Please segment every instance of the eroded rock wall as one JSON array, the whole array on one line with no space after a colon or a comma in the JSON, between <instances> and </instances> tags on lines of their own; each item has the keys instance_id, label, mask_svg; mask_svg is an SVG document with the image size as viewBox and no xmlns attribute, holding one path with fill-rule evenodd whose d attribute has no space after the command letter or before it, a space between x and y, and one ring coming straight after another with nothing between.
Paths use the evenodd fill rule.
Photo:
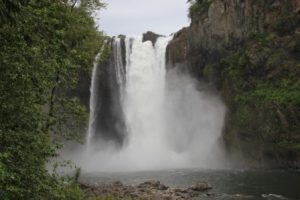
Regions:
<instances>
[{"instance_id":1,"label":"eroded rock wall","mask_svg":"<svg viewBox=\"0 0 300 200\"><path fill-rule=\"evenodd\" d=\"M190 13L191 19L191 25L177 32L167 48L167 59L168 67L179 66L191 73L194 77L205 80L213 85L221 92L228 109L223 136L228 152L243 165L257 167L285 167L300 168L300 114L300 77L300 19L299 15L300 0L212 0L210 1L202 1L203 5L199 5L198 9Z\"/></svg>"}]
</instances>

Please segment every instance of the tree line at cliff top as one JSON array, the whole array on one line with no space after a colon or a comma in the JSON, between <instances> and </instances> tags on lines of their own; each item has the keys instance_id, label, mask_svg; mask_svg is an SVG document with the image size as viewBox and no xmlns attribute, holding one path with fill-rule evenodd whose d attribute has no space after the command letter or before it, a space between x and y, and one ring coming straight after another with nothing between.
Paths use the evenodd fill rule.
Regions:
<instances>
[{"instance_id":1,"label":"tree line at cliff top","mask_svg":"<svg viewBox=\"0 0 300 200\"><path fill-rule=\"evenodd\" d=\"M0 55L0 199L7 200L20 199L24 200L63 199L85 199L84 195L76 184L74 179L63 179L54 173L50 173L46 170L46 166L50 159L56 156L56 150L62 146L59 141L67 139L77 138L80 125L86 122L86 111L77 98L70 96L66 91L70 90L76 86L79 70L90 70L95 56L100 49L105 37L102 32L97 31L92 15L93 10L103 8L104 4L98 0L36 0L1 0L0 5L0 44L1 48Z\"/></svg>"}]
</instances>

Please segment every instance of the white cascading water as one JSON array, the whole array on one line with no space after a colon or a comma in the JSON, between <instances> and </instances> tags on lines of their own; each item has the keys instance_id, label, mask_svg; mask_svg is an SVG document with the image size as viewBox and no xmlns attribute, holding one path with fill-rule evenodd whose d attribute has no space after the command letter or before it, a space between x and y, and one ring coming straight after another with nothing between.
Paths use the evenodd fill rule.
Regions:
<instances>
[{"instance_id":1,"label":"white cascading water","mask_svg":"<svg viewBox=\"0 0 300 200\"><path fill-rule=\"evenodd\" d=\"M169 37L159 37L156 42L154 48L151 42L142 42L142 38L126 38L126 79L123 75L124 73L121 60L120 40L116 40L119 50L114 51L120 61L115 61L116 73L119 84L122 84L121 91L121 95L122 105L125 116L126 125L128 134L124 145L120 151L108 146L105 150L90 152L88 157L80 158L81 162L79 163L83 169L88 172L95 171L106 171L151 170L182 168L222 168L222 152L218 140L221 134L225 112L225 108L218 96L213 95L198 88L201 84L191 78L187 75L179 72L176 68L166 72L165 59L166 47L171 38ZM91 101L91 115L94 115L93 110L93 98ZM94 118L90 116L90 121ZM91 90L93 90L93 81Z\"/></svg>"},{"instance_id":2,"label":"white cascading water","mask_svg":"<svg viewBox=\"0 0 300 200\"><path fill-rule=\"evenodd\" d=\"M125 149L125 153L130 164L140 169L167 167L172 167L175 165L166 166L162 166L163 160L169 159L170 153L166 145L164 136L166 132L164 107L165 99L165 76L166 72L165 65L165 50L170 38L159 37L156 42L154 48L151 42L145 42L143 43L141 38L133 40L131 53L129 57L129 65L127 65L127 78L124 103L123 105L129 137L127 149ZM127 45L129 44L129 40L127 40ZM137 158L145 158L141 160ZM130 168L129 164L126 168Z\"/></svg>"},{"instance_id":3,"label":"white cascading water","mask_svg":"<svg viewBox=\"0 0 300 200\"><path fill-rule=\"evenodd\" d=\"M95 132L94 128L93 130L93 125L95 118L96 113L95 112L96 100L96 96L94 93L95 90L96 92L96 85L98 81L97 80L97 75L98 61L100 57L100 55L103 50L104 46L103 46L100 53L98 54L97 55L93 64L92 76L91 83L90 94L91 92L90 99L90 103L89 101L90 107L89 121L88 128L88 132L86 140L87 142L87 147L89 148L91 144L92 137L94 136Z\"/></svg>"},{"instance_id":4,"label":"white cascading water","mask_svg":"<svg viewBox=\"0 0 300 200\"><path fill-rule=\"evenodd\" d=\"M117 37L117 38L114 39L114 58L115 58L114 62L115 66L114 64L116 75L116 79L120 88L121 91L124 90L125 79L125 73L123 64L122 60L121 45L121 39Z\"/></svg>"},{"instance_id":5,"label":"white cascading water","mask_svg":"<svg viewBox=\"0 0 300 200\"><path fill-rule=\"evenodd\" d=\"M92 75L91 79L90 96L89 109L90 107L89 120L88 127L88 131L86 139L87 147L89 148L86 150L90 151L89 147L91 146L91 142L93 137L95 134L95 129L93 128L93 124L95 120L96 113L95 108L96 106L97 96L95 92L96 91L98 90L97 83L98 85L97 69L98 71L98 63L102 53L103 53L107 41L105 40L101 48L99 53L97 54L93 64Z\"/></svg>"}]
</instances>

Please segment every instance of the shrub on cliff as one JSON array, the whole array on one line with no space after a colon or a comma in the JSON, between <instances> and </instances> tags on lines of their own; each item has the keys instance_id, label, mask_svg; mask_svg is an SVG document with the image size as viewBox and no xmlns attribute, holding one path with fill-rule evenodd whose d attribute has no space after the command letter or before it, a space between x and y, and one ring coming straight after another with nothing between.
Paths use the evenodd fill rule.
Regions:
<instances>
[{"instance_id":1,"label":"shrub on cliff","mask_svg":"<svg viewBox=\"0 0 300 200\"><path fill-rule=\"evenodd\" d=\"M228 102L231 110L229 122L226 126L227 130L226 139L228 143L234 142L234 137L238 136L243 147L242 151L247 158L256 158L258 154L265 159L269 159L278 163L285 162L289 159L296 159L300 154L299 125L300 119L298 114L300 111L300 83L299 79L300 73L299 62L298 41L299 33L294 32L268 33L260 34L252 37L248 40L244 48L237 53L231 55L223 60L222 65L223 92L229 100ZM253 143L258 147L253 150ZM287 163L282 165L289 165Z\"/></svg>"},{"instance_id":2,"label":"shrub on cliff","mask_svg":"<svg viewBox=\"0 0 300 200\"><path fill-rule=\"evenodd\" d=\"M191 4L189 8L189 13L188 15L191 19L193 15L198 14L206 13L208 11L210 4L210 0L189 0L188 2Z\"/></svg>"},{"instance_id":3,"label":"shrub on cliff","mask_svg":"<svg viewBox=\"0 0 300 200\"><path fill-rule=\"evenodd\" d=\"M299 16L291 15L282 15L279 19L274 22L273 27L272 27L274 31L281 35L293 33L293 32L298 25L299 25L300 21L300 13Z\"/></svg>"}]
</instances>

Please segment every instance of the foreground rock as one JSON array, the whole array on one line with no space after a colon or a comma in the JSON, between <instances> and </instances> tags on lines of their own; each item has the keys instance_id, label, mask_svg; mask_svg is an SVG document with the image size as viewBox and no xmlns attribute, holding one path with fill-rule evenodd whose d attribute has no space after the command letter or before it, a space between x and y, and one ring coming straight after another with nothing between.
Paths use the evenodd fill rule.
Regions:
<instances>
[{"instance_id":1,"label":"foreground rock","mask_svg":"<svg viewBox=\"0 0 300 200\"><path fill-rule=\"evenodd\" d=\"M101 184L93 185L82 183L80 188L84 189L89 196L106 195L110 195L116 198L116 199L120 199L129 197L134 199L153 200L179 200L194 199L198 199L199 196L204 194L208 196L213 194L209 193L205 194L206 191L212 188L207 182L195 182L192 186L185 188L172 188L167 186L163 184L158 181L147 181L138 185L125 185L120 182L116 182L109 184Z\"/></svg>"},{"instance_id":2,"label":"foreground rock","mask_svg":"<svg viewBox=\"0 0 300 200\"><path fill-rule=\"evenodd\" d=\"M197 191L205 191L209 189L213 189L212 188L209 184L208 182L198 182L194 183L191 187L188 187L192 190Z\"/></svg>"}]
</instances>

